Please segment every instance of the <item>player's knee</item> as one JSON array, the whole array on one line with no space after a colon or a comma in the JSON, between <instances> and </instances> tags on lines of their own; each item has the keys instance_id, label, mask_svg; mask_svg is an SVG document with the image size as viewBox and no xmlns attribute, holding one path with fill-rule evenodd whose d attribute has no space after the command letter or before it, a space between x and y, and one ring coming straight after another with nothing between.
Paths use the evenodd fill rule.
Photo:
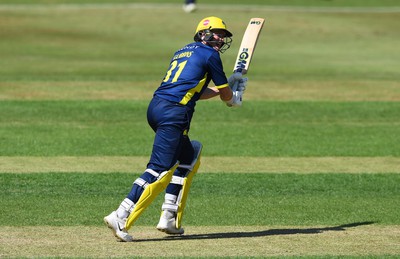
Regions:
<instances>
[{"instance_id":1,"label":"player's knee","mask_svg":"<svg viewBox=\"0 0 400 259\"><path fill-rule=\"evenodd\" d=\"M199 141L193 140L191 143L194 150L194 153L193 158L190 164L180 164L178 167L177 171L181 173L179 174L173 174L179 176L181 176L182 177L186 175L186 176L191 172L198 169L195 167L198 166L200 162L201 153L202 149L202 145Z\"/></svg>"}]
</instances>

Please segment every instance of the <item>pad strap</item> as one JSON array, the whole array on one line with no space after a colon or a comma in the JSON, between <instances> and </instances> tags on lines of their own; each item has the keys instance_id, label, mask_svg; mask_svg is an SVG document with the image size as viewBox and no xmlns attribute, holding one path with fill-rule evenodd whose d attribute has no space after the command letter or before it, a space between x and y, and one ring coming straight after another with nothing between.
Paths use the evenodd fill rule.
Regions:
<instances>
[{"instance_id":1,"label":"pad strap","mask_svg":"<svg viewBox=\"0 0 400 259\"><path fill-rule=\"evenodd\" d=\"M145 189L150 183L141 178L137 178L133 183ZM145 172L150 174L157 178L157 180L161 178L164 174L165 176L165 172L161 173L161 174L149 168L145 170Z\"/></svg>"},{"instance_id":2,"label":"pad strap","mask_svg":"<svg viewBox=\"0 0 400 259\"><path fill-rule=\"evenodd\" d=\"M160 174L153 170L149 168L144 171L156 177L157 178L159 178Z\"/></svg>"},{"instance_id":3,"label":"pad strap","mask_svg":"<svg viewBox=\"0 0 400 259\"><path fill-rule=\"evenodd\" d=\"M184 182L184 178L183 177L175 176L176 175L172 176L171 182L169 183L171 183L183 186Z\"/></svg>"},{"instance_id":4,"label":"pad strap","mask_svg":"<svg viewBox=\"0 0 400 259\"><path fill-rule=\"evenodd\" d=\"M163 212L165 210L172 211L176 213L178 210L178 205L176 204L171 204L163 203L162 208Z\"/></svg>"},{"instance_id":5,"label":"pad strap","mask_svg":"<svg viewBox=\"0 0 400 259\"><path fill-rule=\"evenodd\" d=\"M144 190L149 184L149 183L141 178L137 178L134 182L134 184L135 184L143 188Z\"/></svg>"}]
</instances>

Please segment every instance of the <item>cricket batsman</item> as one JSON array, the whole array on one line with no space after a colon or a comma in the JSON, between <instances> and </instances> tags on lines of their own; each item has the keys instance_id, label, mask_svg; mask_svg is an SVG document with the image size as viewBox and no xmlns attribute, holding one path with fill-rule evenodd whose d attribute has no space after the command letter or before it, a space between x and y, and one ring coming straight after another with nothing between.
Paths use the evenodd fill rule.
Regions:
<instances>
[{"instance_id":1,"label":"cricket batsman","mask_svg":"<svg viewBox=\"0 0 400 259\"><path fill-rule=\"evenodd\" d=\"M234 73L227 79L223 67L220 55L230 47L232 40L232 35L223 20L217 17L206 17L200 21L196 29L193 42L181 48L173 54L167 71L160 85L154 94L147 111L147 117L148 123L155 133L152 151L149 161L142 175L134 181L131 190L116 210L104 218L104 222L112 231L115 237L121 241L129 242L134 240L128 231L143 212L160 193L165 190L165 199L157 229L168 234L183 234L184 230L181 225L184 210L192 180L199 167L202 148L202 144L189 138L188 134L196 103L199 99L209 99L217 96L230 107L241 106L243 93L246 87L247 79L242 77L241 73ZM212 80L214 86L208 86Z\"/></svg>"}]
</instances>

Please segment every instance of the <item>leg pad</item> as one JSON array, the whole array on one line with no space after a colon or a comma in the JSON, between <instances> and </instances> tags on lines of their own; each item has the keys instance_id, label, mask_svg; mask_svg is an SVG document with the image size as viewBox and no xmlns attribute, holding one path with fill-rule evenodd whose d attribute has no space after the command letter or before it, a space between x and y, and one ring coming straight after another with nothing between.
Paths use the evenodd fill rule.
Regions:
<instances>
[{"instance_id":1,"label":"leg pad","mask_svg":"<svg viewBox=\"0 0 400 259\"><path fill-rule=\"evenodd\" d=\"M178 166L177 162L172 168L167 171L162 172L158 177L156 181L150 184L143 184L144 190L131 213L128 217L125 226L128 231L134 223L140 216L143 212L154 200L167 186L170 182L172 178L174 172Z\"/></svg>"},{"instance_id":2,"label":"leg pad","mask_svg":"<svg viewBox=\"0 0 400 259\"><path fill-rule=\"evenodd\" d=\"M200 160L202 148L202 144L197 141L191 141L193 147L195 151L194 159L190 165L179 165L179 167L189 169L187 174L185 178L177 177L172 179L174 183L181 184L182 188L178 197L177 202L178 207L177 211L176 226L177 229L180 229L184 210L193 178L197 171L200 165Z\"/></svg>"}]
</instances>

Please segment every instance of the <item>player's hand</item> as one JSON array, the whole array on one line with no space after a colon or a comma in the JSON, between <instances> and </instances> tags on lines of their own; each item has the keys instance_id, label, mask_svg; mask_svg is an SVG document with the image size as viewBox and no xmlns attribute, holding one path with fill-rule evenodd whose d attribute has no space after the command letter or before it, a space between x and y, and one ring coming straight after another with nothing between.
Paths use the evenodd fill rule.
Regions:
<instances>
[{"instance_id":1,"label":"player's hand","mask_svg":"<svg viewBox=\"0 0 400 259\"><path fill-rule=\"evenodd\" d=\"M233 91L233 95L231 100L227 102L226 101L227 106L232 107L238 107L242 105L242 101L243 91Z\"/></svg>"},{"instance_id":2,"label":"player's hand","mask_svg":"<svg viewBox=\"0 0 400 259\"><path fill-rule=\"evenodd\" d=\"M232 88L236 81L240 80L243 76L242 73L238 72L236 72L232 74L228 79L228 84L231 89L232 89Z\"/></svg>"},{"instance_id":3,"label":"player's hand","mask_svg":"<svg viewBox=\"0 0 400 259\"><path fill-rule=\"evenodd\" d=\"M244 92L246 89L247 84L248 80L247 76L246 78L241 78L241 79L237 81L237 85L236 90L239 91Z\"/></svg>"},{"instance_id":4,"label":"player's hand","mask_svg":"<svg viewBox=\"0 0 400 259\"><path fill-rule=\"evenodd\" d=\"M248 78L244 78L242 77L242 73L238 72L233 73L228 79L228 84L232 91L239 91L243 92L246 89Z\"/></svg>"}]
</instances>

